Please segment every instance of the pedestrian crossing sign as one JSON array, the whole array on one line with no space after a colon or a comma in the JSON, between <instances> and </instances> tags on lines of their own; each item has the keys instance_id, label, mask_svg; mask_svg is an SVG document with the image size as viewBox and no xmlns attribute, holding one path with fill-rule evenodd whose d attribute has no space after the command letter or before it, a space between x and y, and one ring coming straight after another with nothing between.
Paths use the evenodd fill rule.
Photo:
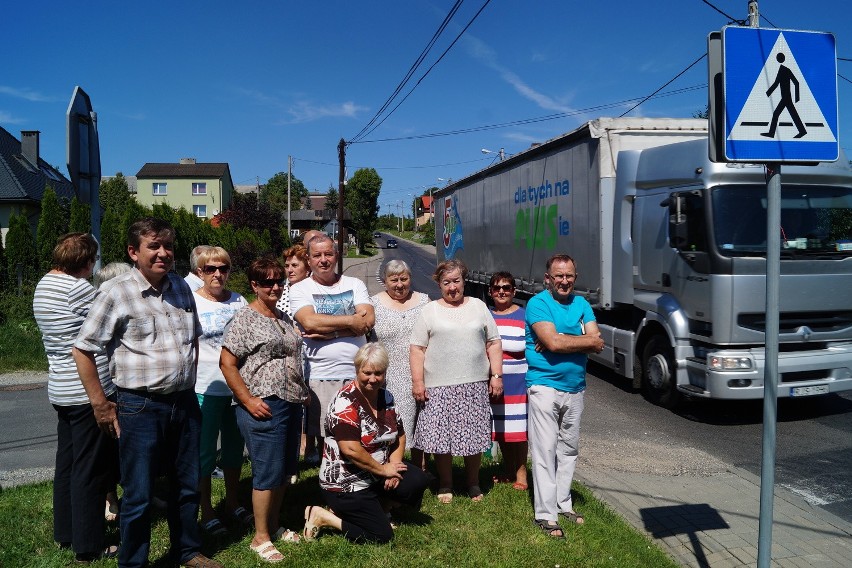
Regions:
<instances>
[{"instance_id":1,"label":"pedestrian crossing sign","mask_svg":"<svg viewBox=\"0 0 852 568\"><path fill-rule=\"evenodd\" d=\"M728 26L723 28L722 39L725 110L724 119L725 159L732 162L803 162L836 161L839 155L837 78L835 38L831 33Z\"/></svg>"}]
</instances>

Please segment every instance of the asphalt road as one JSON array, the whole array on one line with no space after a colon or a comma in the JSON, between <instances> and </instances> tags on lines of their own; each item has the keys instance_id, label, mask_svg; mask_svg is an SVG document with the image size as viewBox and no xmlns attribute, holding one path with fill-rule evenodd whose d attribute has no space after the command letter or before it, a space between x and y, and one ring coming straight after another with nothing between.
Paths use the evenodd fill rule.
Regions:
<instances>
[{"instance_id":1,"label":"asphalt road","mask_svg":"<svg viewBox=\"0 0 852 568\"><path fill-rule=\"evenodd\" d=\"M56 413L48 401L46 382L17 385L0 384L0 487L7 487L51 478L56 448Z\"/></svg>"}]
</instances>

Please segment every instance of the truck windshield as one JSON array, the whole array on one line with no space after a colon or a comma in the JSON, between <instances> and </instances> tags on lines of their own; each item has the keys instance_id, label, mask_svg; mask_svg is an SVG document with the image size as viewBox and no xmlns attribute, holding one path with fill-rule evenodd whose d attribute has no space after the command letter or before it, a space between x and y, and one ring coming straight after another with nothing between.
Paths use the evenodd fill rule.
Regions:
<instances>
[{"instance_id":1,"label":"truck windshield","mask_svg":"<svg viewBox=\"0 0 852 568\"><path fill-rule=\"evenodd\" d=\"M781 208L781 225L776 233L780 239L782 256L792 258L821 256L834 257L852 255L852 188L842 187L782 185ZM719 252L726 256L765 256L767 238L766 217L767 209L766 188L759 186L727 186L715 188L712 192L712 200L714 224L713 229L715 243Z\"/></svg>"}]
</instances>

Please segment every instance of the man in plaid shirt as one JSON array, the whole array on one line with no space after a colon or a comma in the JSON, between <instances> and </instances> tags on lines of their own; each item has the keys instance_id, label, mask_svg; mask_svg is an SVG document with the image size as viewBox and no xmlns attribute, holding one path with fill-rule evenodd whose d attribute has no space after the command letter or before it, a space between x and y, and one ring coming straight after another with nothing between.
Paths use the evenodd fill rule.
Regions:
<instances>
[{"instance_id":1,"label":"man in plaid shirt","mask_svg":"<svg viewBox=\"0 0 852 568\"><path fill-rule=\"evenodd\" d=\"M121 544L117 561L122 568L147 565L150 542L153 481L161 471L169 477L168 519L172 558L185 566L219 568L223 565L200 554L200 532L197 520L199 504L199 440L201 415L194 391L199 338L201 329L190 287L173 271L175 231L166 221L146 217L132 224L128 232L128 254L135 264L131 271L108 282L97 296L75 342L74 357L99 425L105 431L118 438L123 495L120 513ZM101 389L94 363L94 354L104 352L110 357L110 370L117 388L117 402L108 400Z\"/></svg>"}]
</instances>

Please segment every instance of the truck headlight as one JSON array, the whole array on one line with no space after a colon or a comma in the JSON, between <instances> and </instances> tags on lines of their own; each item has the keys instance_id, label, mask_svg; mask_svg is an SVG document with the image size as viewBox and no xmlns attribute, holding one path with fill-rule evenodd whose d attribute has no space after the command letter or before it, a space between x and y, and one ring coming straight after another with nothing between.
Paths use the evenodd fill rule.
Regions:
<instances>
[{"instance_id":1,"label":"truck headlight","mask_svg":"<svg viewBox=\"0 0 852 568\"><path fill-rule=\"evenodd\" d=\"M750 357L734 356L724 356L710 355L708 358L708 367L714 370L726 371L727 370L747 370L753 368L753 363Z\"/></svg>"}]
</instances>

